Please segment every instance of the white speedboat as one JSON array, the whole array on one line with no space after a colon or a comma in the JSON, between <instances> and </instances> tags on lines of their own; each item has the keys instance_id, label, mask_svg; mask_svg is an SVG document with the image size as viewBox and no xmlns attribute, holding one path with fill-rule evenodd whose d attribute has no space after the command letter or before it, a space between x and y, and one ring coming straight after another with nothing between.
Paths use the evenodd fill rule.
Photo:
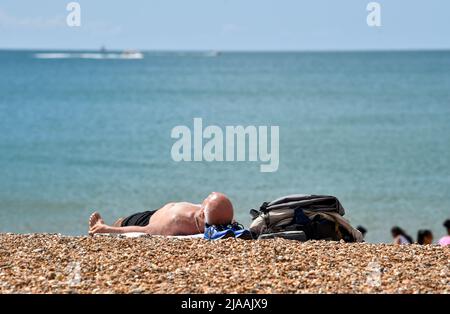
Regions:
<instances>
[{"instance_id":1,"label":"white speedboat","mask_svg":"<svg viewBox=\"0 0 450 314\"><path fill-rule=\"evenodd\" d=\"M126 50L121 53L121 58L126 59L143 59L144 56L143 55L141 52L133 50Z\"/></svg>"}]
</instances>

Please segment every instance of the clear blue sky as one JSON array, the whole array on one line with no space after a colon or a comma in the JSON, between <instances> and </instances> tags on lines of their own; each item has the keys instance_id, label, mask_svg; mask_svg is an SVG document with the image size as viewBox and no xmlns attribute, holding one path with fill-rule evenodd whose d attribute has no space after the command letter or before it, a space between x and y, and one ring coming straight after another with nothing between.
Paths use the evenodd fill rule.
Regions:
<instances>
[{"instance_id":1,"label":"clear blue sky","mask_svg":"<svg viewBox=\"0 0 450 314\"><path fill-rule=\"evenodd\" d=\"M0 48L26 48L97 49L103 44L110 49L202 50L206 49L229 50L342 50L365 49L450 49L450 0L380 0L382 24L381 28L369 28L366 23L366 5L372 0L133 0L123 1L101 0L79 0L81 7L81 27L71 28L66 25L66 5L71 0L0 0Z\"/></svg>"}]
</instances>

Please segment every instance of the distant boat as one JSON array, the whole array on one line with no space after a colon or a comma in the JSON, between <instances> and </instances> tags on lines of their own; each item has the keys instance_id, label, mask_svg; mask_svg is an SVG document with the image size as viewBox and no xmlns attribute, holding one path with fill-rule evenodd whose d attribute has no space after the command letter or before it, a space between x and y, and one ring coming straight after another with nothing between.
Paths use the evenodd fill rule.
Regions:
<instances>
[{"instance_id":1,"label":"distant boat","mask_svg":"<svg viewBox=\"0 0 450 314\"><path fill-rule=\"evenodd\" d=\"M144 56L143 55L141 52L134 50L126 50L121 53L121 58L126 59L143 59Z\"/></svg>"},{"instance_id":2,"label":"distant boat","mask_svg":"<svg viewBox=\"0 0 450 314\"><path fill-rule=\"evenodd\" d=\"M215 50L213 50L208 52L207 53L206 51L205 56L212 57L216 57L220 55L220 52Z\"/></svg>"},{"instance_id":3,"label":"distant boat","mask_svg":"<svg viewBox=\"0 0 450 314\"><path fill-rule=\"evenodd\" d=\"M144 57L142 53L138 51L132 50L126 50L122 52L115 52L107 51L103 45L100 50L96 52L89 52L71 53L73 52L61 53L57 52L53 53L40 53L34 54L34 57L40 59L100 59L125 59L129 60L136 59L143 59Z\"/></svg>"}]
</instances>

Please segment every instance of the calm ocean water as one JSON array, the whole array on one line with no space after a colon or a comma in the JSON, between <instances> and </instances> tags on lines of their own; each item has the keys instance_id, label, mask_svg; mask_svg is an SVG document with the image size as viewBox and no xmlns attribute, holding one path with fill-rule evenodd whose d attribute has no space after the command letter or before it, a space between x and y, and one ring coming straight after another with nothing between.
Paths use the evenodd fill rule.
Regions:
<instances>
[{"instance_id":1,"label":"calm ocean water","mask_svg":"<svg viewBox=\"0 0 450 314\"><path fill-rule=\"evenodd\" d=\"M450 216L450 52L276 53L224 53L217 57L191 53L146 53L143 60L59 58L40 59L34 57L35 51L2 51L0 58L0 232L57 232L65 234L84 234L88 216L93 209L100 211L107 221L142 210L156 208L169 201L183 200L199 202L211 191L222 191L228 194L235 204L238 219L246 225L250 222L248 210L276 197L293 193L333 194L340 199L347 211L346 217L355 225L362 224L368 229L367 241L390 241L389 229L398 224L415 237L418 228L432 229L436 239L445 233L441 223ZM204 125L278 125L280 129L280 166L276 173L260 173L258 162L205 162L177 163L171 160L171 129L178 124L192 127L194 117L202 117Z\"/></svg>"}]
</instances>

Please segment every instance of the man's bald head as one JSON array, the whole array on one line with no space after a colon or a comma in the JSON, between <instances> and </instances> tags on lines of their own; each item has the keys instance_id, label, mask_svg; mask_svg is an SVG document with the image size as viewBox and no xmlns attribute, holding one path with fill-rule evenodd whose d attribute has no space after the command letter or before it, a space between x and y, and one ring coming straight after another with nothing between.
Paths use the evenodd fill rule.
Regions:
<instances>
[{"instance_id":1,"label":"man's bald head","mask_svg":"<svg viewBox=\"0 0 450 314\"><path fill-rule=\"evenodd\" d=\"M221 193L217 192L213 192L203 201L202 206L204 210L205 222L210 225L216 225L227 224L231 223L234 215L233 211L233 207L231 202L227 196Z\"/></svg>"}]
</instances>

